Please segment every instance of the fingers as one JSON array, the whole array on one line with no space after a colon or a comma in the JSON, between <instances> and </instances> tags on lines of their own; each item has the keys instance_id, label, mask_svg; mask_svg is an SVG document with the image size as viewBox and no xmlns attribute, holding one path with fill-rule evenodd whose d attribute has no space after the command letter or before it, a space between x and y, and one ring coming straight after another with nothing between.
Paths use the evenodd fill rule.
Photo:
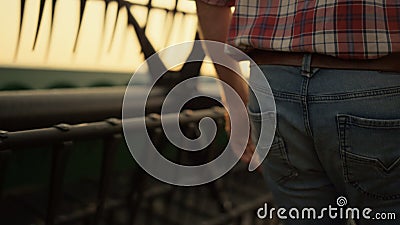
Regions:
<instances>
[{"instance_id":1,"label":"fingers","mask_svg":"<svg viewBox=\"0 0 400 225\"><path fill-rule=\"evenodd\" d=\"M251 135L249 135L248 141L244 153L241 155L240 160L248 165L250 162L255 163L258 165L260 160L258 154L255 154L255 146L251 138ZM228 114L226 112L225 117L225 129L228 135L229 136L231 128L230 126L230 122L231 122ZM241 150L234 147L233 146L233 151L238 157L242 151ZM261 166L259 166L256 170L256 171L261 172ZM254 161L250 160L253 158L251 157L256 157ZM251 133L250 131L249 134Z\"/></svg>"},{"instance_id":2,"label":"fingers","mask_svg":"<svg viewBox=\"0 0 400 225\"><path fill-rule=\"evenodd\" d=\"M247 164L247 165L252 164L260 165L260 160L259 155L255 153L255 146L251 138L250 137L244 153L241 158L241 162L242 161ZM261 173L262 171L261 166L256 167L256 171ZM252 162L252 158L255 157L255 158Z\"/></svg>"}]
</instances>

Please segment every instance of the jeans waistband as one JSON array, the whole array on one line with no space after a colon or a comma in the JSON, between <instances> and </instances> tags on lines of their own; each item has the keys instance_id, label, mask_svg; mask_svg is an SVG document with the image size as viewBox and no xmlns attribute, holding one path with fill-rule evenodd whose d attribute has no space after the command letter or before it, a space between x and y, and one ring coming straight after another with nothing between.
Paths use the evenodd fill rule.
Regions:
<instances>
[{"instance_id":1,"label":"jeans waistband","mask_svg":"<svg viewBox=\"0 0 400 225\"><path fill-rule=\"evenodd\" d=\"M247 53L258 65L278 65L297 66L302 67L303 71L309 72L310 67L315 68L343 69L352 70L367 70L391 72L400 72L400 62L399 64L400 53L395 53L376 59L356 60L358 59L343 59L327 55L312 53L290 52L267 51L263 50L253 50Z\"/></svg>"}]
</instances>

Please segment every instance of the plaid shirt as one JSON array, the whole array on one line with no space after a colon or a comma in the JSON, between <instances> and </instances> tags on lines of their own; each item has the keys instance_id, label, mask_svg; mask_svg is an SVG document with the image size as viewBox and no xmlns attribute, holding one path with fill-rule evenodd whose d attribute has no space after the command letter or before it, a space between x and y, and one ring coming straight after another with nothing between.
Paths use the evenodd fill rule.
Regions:
<instances>
[{"instance_id":1,"label":"plaid shirt","mask_svg":"<svg viewBox=\"0 0 400 225\"><path fill-rule=\"evenodd\" d=\"M224 6L235 6L235 10L231 24L228 43L243 49L249 49L253 48L277 51L304 52L327 54L341 58L364 59L372 59L387 55L393 52L400 52L400 0L278 0L201 0L209 4Z\"/></svg>"}]
</instances>

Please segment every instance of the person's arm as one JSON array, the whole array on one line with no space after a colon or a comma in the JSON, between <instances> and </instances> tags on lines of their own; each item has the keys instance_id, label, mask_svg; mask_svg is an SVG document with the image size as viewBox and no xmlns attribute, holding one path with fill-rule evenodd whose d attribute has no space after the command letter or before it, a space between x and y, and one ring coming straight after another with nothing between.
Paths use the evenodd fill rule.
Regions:
<instances>
[{"instance_id":1,"label":"person's arm","mask_svg":"<svg viewBox=\"0 0 400 225\"><path fill-rule=\"evenodd\" d=\"M232 16L231 8L227 6L216 6L205 3L200 0L196 0L197 12L199 22L200 34L201 39L221 42L226 43L228 36L229 27ZM215 70L216 69L218 78L232 87L239 95L245 105L247 105L248 97L248 87L245 81L241 77L231 70L223 66L214 63ZM250 162L254 152L254 146L249 137L249 141L246 150L240 159L248 164ZM239 68L238 62L232 60L231 67ZM229 117L227 117L227 130L229 133L230 125ZM224 95L222 92L221 96L224 100Z\"/></svg>"},{"instance_id":2,"label":"person's arm","mask_svg":"<svg viewBox=\"0 0 400 225\"><path fill-rule=\"evenodd\" d=\"M227 40L229 27L232 15L231 7L210 5L201 1L202 0L197 0L196 3L200 29L200 35L201 39L217 41L225 43ZM218 77L223 81L230 85L239 95L245 104L247 104L248 96L248 91L247 84L237 75L232 71L223 66L218 65L214 64ZM231 61L237 64L231 66L239 67L238 63Z\"/></svg>"}]
</instances>

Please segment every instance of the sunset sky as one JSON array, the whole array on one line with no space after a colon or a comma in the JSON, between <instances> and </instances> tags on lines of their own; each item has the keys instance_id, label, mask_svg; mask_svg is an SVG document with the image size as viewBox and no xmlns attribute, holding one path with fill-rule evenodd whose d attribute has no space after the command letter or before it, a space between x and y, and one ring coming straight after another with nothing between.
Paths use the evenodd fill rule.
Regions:
<instances>
[{"instance_id":1,"label":"sunset sky","mask_svg":"<svg viewBox=\"0 0 400 225\"><path fill-rule=\"evenodd\" d=\"M111 3L105 13L105 1L87 0L75 53L73 48L78 30L80 5L80 0L58 0L55 8L54 25L50 36L51 0L46 1L42 20L35 49L33 47L39 13L40 0L26 0L24 16L20 35L20 0L0 0L0 29L2 33L0 37L0 67L16 67L46 69L104 71L115 72L132 73L143 62L144 58L140 51L140 46L132 26L127 26L127 11L122 9L115 28L115 35L113 41L112 36L118 8L115 2ZM178 7L179 12L174 15L163 9L151 9L149 13L146 6L136 5L132 7L131 11L142 27L148 17L146 34L157 51L158 50L179 43L193 40L197 27L197 18L195 14L195 2L190 0L178 0ZM172 10L175 6L175 0L153 0L151 5ZM201 73L210 74L215 73L211 64L204 64ZM130 0L133 2L145 5L149 0ZM167 65L169 61L163 60Z\"/></svg>"}]
</instances>

